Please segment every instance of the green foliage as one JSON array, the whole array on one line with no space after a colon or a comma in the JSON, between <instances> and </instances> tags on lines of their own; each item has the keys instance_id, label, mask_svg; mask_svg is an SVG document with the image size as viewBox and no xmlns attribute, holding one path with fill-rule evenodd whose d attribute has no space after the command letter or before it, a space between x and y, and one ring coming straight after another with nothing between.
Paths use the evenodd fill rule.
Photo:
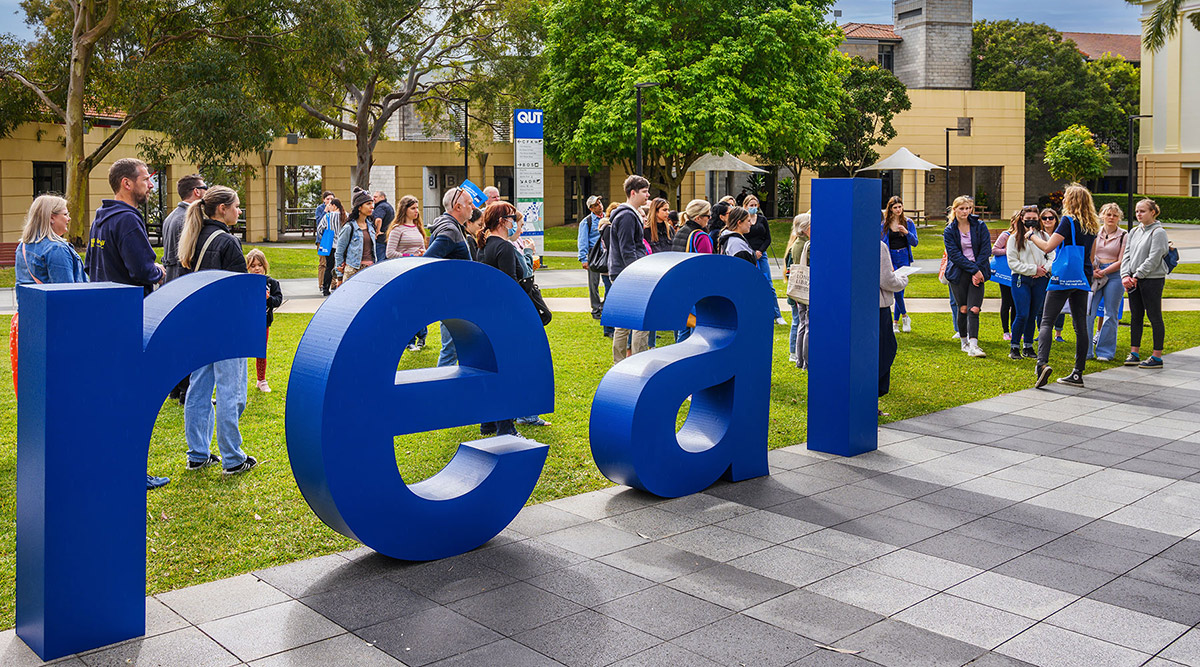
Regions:
<instances>
[{"instance_id":1,"label":"green foliage","mask_svg":"<svg viewBox=\"0 0 1200 667\"><path fill-rule=\"evenodd\" d=\"M1188 221L1200 219L1200 197L1147 195L1135 194L1134 201L1149 197L1157 203L1161 210L1160 219L1168 221ZM1127 194L1093 194L1093 198L1098 208L1109 202L1117 203L1124 210L1127 206Z\"/></svg>"},{"instance_id":2,"label":"green foliage","mask_svg":"<svg viewBox=\"0 0 1200 667\"><path fill-rule=\"evenodd\" d=\"M1154 52L1160 50L1168 39L1180 30L1180 18L1186 18L1195 30L1200 30L1200 9L1191 8L1185 15L1183 11L1184 0L1158 0L1149 18L1144 27L1143 45L1146 50ZM1138 0L1125 0L1131 4L1141 7L1144 3Z\"/></svg>"},{"instance_id":3,"label":"green foliage","mask_svg":"<svg viewBox=\"0 0 1200 667\"><path fill-rule=\"evenodd\" d=\"M971 56L975 86L981 90L1024 91L1026 96L1026 158L1031 162L1049 139L1071 125L1082 124L1096 129L1102 138L1115 144L1125 135L1124 101L1118 100L1106 85L1097 68L1089 67L1072 41L1064 41L1060 33L1047 25L1008 20L994 21L975 21Z\"/></svg>"},{"instance_id":4,"label":"green foliage","mask_svg":"<svg viewBox=\"0 0 1200 667\"><path fill-rule=\"evenodd\" d=\"M1106 91L1108 98L1114 102L1117 108L1116 113L1107 113L1100 120L1106 124L1102 126L1092 126L1097 135L1104 137L1107 144L1115 150L1126 151L1128 141L1128 116L1140 113L1141 68L1129 62L1119 55L1105 54L1100 59L1086 63L1087 68L1100 79ZM1134 152L1137 147L1138 135L1134 133Z\"/></svg>"},{"instance_id":5,"label":"green foliage","mask_svg":"<svg viewBox=\"0 0 1200 667\"><path fill-rule=\"evenodd\" d=\"M794 215L795 179L791 177L779 178L777 185L778 205L778 214L783 217L789 217Z\"/></svg>"},{"instance_id":6,"label":"green foliage","mask_svg":"<svg viewBox=\"0 0 1200 667\"><path fill-rule=\"evenodd\" d=\"M803 4L781 0L560 0L547 8L546 74L542 85L547 153L558 162L588 164L597 168L618 163L633 172L636 147L635 83L653 81L662 86L644 91L643 125L646 171L651 184L674 198L675 188L693 162L707 152L762 153L784 136L793 136L805 157L817 154L828 140L833 112L840 87L835 72L839 34L821 15L828 2Z\"/></svg>"},{"instance_id":7,"label":"green foliage","mask_svg":"<svg viewBox=\"0 0 1200 667\"><path fill-rule=\"evenodd\" d=\"M1046 143L1044 160L1052 177L1058 180L1069 182L1079 182L1101 178L1109 168L1108 149L1106 145L1097 143L1093 134L1088 128L1082 125L1073 125L1055 136Z\"/></svg>"}]
</instances>

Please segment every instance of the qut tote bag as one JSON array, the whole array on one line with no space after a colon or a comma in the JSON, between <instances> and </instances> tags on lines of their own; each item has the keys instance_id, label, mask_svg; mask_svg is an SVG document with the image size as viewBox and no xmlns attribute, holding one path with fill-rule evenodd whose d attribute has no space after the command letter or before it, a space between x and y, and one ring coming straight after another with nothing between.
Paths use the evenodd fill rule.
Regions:
<instances>
[{"instance_id":1,"label":"qut tote bag","mask_svg":"<svg viewBox=\"0 0 1200 667\"><path fill-rule=\"evenodd\" d=\"M1050 281L1047 289L1053 291L1075 289L1089 290L1090 286L1086 274L1084 266L1084 247L1076 244L1076 227L1078 223L1071 217L1071 244L1060 244L1055 258L1052 265Z\"/></svg>"}]
</instances>

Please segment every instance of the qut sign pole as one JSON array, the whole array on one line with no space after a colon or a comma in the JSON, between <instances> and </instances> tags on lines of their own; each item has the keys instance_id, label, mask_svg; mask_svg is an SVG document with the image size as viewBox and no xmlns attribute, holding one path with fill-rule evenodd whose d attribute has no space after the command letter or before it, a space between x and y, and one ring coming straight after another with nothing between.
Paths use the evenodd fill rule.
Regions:
<instances>
[{"instance_id":1,"label":"qut sign pole","mask_svg":"<svg viewBox=\"0 0 1200 667\"><path fill-rule=\"evenodd\" d=\"M315 313L300 342L289 378L285 423L290 464L304 499L327 526L395 559L432 560L470 551L496 536L520 512L540 476L549 448L536 442L505 436L464 443L444 470L423 482L407 485L395 465L393 436L554 411L554 378L548 338L533 305L518 284L486 264L405 257L373 265L346 283ZM264 354L263 277L206 270L173 281L144 300L140 288L105 283L22 286L17 471L16 632L44 661L138 637L145 631L145 493L142 483L151 432L163 398L183 374L215 360ZM603 323L640 330L676 329L694 308L698 328L687 341L633 356L610 369L597 387L590 420L590 439L596 465L611 480L669 498L699 492L720 479L735 481L766 475L772 333L768 295L757 270L728 256L662 253L632 263L612 286ZM830 345L827 356L860 366L813 364L809 377L819 399L810 396L812 448L846 455L874 449L876 382L868 323L876 323L879 181L814 181L814 221L819 228L811 285L814 344ZM444 321L456 341L460 366L395 372L411 331L431 321ZM87 322L98 351L81 374L71 345L80 322ZM350 411L373 416L348 439L340 425ZM677 433L674 417L689 394L693 398L686 423ZM339 389L352 385L368 389L352 395ZM80 456L81 445L104 456ZM482 396L488 401L462 401L462 396ZM521 358L502 353L520 347Z\"/></svg>"},{"instance_id":2,"label":"qut sign pole","mask_svg":"<svg viewBox=\"0 0 1200 667\"><path fill-rule=\"evenodd\" d=\"M524 215L524 235L534 239L536 254L544 253L544 168L543 111L535 109L519 109L514 111L513 134L516 208Z\"/></svg>"}]
</instances>

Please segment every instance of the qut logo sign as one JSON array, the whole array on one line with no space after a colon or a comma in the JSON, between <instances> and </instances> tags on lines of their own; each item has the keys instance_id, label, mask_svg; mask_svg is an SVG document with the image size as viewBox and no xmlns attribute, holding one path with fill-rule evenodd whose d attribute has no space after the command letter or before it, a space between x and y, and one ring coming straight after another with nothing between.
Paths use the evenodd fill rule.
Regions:
<instances>
[{"instance_id":1,"label":"qut logo sign","mask_svg":"<svg viewBox=\"0 0 1200 667\"><path fill-rule=\"evenodd\" d=\"M516 112L517 122L520 124L542 124L543 111L539 110L525 110Z\"/></svg>"},{"instance_id":2,"label":"qut logo sign","mask_svg":"<svg viewBox=\"0 0 1200 667\"><path fill-rule=\"evenodd\" d=\"M474 262L409 258L376 264L347 283L313 316L296 352L289 381L285 426L292 472L310 508L331 528L391 557L409 560L439 559L468 551L492 539L515 517L531 494L546 459L548 446L509 436L464 443L444 469L428 480L406 485L394 462L393 436L553 411L553 369L547 336L523 289L493 268ZM146 500L142 482L153 425L163 399L180 376L215 360L264 354L263 277L211 271L182 277L143 300L141 288L106 284L29 286L22 294L18 422L16 632L41 658L47 660L144 635ZM772 341L771 296L755 268L731 257L666 253L642 259L624 271L606 300L603 324L641 330L674 330L694 309L698 328L685 342L642 353L615 365L601 380L592 405L590 436L595 463L610 480L669 498L700 492L719 479L737 481L768 474L767 439ZM822 227L821 252L813 254L813 275L839 275L838 281L813 280L811 343L829 353L814 357L810 376L822 397L810 396L809 448L849 455L874 448L876 355L860 353L877 345L876 278L846 266L878 266L878 181L848 180L814 181L814 217ZM460 366L395 372L409 335L380 337L378 331L411 332L432 321L443 321L455 339ZM85 321L97 346L82 374L69 337ZM676 433L674 416L688 395L693 397L686 424ZM345 414L372 415L345 438ZM80 456L80 442L104 456ZM520 364L503 350L523 349ZM488 401L464 402L462 396L486 396ZM854 388L849 377L873 379ZM837 359L822 369L818 358ZM57 413L71 405L70 420Z\"/></svg>"}]
</instances>

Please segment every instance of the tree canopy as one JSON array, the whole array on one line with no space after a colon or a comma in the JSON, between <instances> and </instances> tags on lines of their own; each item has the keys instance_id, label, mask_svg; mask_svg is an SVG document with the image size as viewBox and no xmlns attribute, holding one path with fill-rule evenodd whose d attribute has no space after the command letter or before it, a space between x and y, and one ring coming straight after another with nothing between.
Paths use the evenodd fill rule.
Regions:
<instances>
[{"instance_id":1,"label":"tree canopy","mask_svg":"<svg viewBox=\"0 0 1200 667\"><path fill-rule=\"evenodd\" d=\"M1046 143L1044 160L1052 177L1067 182L1079 182L1101 178L1110 166L1108 158L1108 147L1097 143L1091 130L1082 125L1072 125L1052 138Z\"/></svg>"},{"instance_id":2,"label":"tree canopy","mask_svg":"<svg viewBox=\"0 0 1200 667\"><path fill-rule=\"evenodd\" d=\"M546 75L542 85L547 153L556 161L585 163L597 167L620 163L632 174L636 150L636 117L634 83L657 82L659 87L644 90L643 139L647 178L674 202L676 190L693 162L707 152L762 153L783 137L793 138L796 151L808 158L820 152L829 140L841 88L836 69L840 32L821 16L828 2L801 3L775 0L559 0L547 9Z\"/></svg>"},{"instance_id":3,"label":"tree canopy","mask_svg":"<svg viewBox=\"0 0 1200 667\"><path fill-rule=\"evenodd\" d=\"M972 56L974 83L977 89L1023 91L1026 95L1026 158L1032 161L1048 139L1074 123L1096 128L1108 139L1115 143L1124 133L1113 128L1124 128L1123 105L1106 86L1099 70L1089 67L1073 42L1063 39L1059 32L1043 24L1004 20L974 22Z\"/></svg>"}]
</instances>

